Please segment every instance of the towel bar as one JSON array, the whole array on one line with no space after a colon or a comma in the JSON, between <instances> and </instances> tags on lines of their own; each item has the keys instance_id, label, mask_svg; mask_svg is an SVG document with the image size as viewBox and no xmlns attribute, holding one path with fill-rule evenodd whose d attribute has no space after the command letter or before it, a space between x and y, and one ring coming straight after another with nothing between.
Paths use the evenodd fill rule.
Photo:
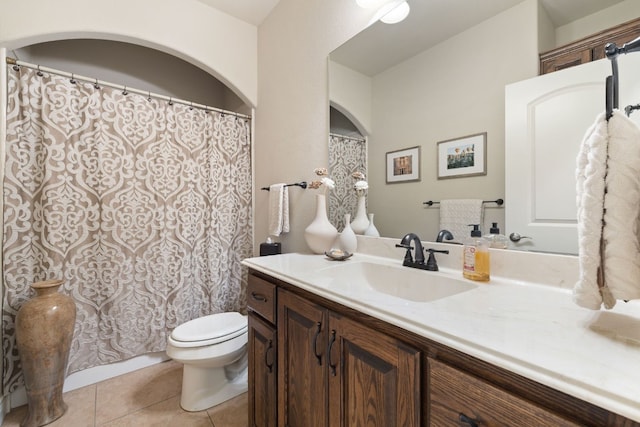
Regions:
<instances>
[{"instance_id":1,"label":"towel bar","mask_svg":"<svg viewBox=\"0 0 640 427\"><path fill-rule=\"evenodd\" d=\"M495 203L499 206L501 206L504 204L504 200L500 198L499 199L487 201L482 201L483 205L485 203ZM424 205L432 206L432 205L441 203L438 201L430 201L423 202Z\"/></svg>"},{"instance_id":2,"label":"towel bar","mask_svg":"<svg viewBox=\"0 0 640 427\"><path fill-rule=\"evenodd\" d=\"M297 186L302 188L305 189L307 188L307 182L305 181L289 184L284 185L287 187L292 186ZM263 190L270 191L270 187L262 187L261 190Z\"/></svg>"}]
</instances>

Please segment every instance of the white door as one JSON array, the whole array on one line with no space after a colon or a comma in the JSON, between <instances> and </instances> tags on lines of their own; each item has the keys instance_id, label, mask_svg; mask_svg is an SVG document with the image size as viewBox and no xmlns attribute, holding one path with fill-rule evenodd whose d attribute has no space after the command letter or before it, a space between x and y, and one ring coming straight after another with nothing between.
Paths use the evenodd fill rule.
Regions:
<instances>
[{"instance_id":1,"label":"white door","mask_svg":"<svg viewBox=\"0 0 640 427\"><path fill-rule=\"evenodd\" d=\"M533 78L506 86L505 97L505 234L515 233L530 237L511 244L515 248L531 250L576 254L578 250L575 177L577 153L586 131L594 122L598 114L605 110L605 78L612 73L609 59L604 59ZM620 80L619 105L622 110L627 104L640 104L640 53L623 55L618 58ZM640 123L640 112L636 112L630 116L636 123Z\"/></svg>"}]
</instances>

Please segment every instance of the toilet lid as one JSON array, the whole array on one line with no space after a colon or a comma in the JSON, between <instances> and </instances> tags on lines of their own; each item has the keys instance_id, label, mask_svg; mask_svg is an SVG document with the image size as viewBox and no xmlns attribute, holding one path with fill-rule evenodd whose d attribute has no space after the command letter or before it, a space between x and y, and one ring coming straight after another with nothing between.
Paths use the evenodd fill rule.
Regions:
<instances>
[{"instance_id":1,"label":"toilet lid","mask_svg":"<svg viewBox=\"0 0 640 427\"><path fill-rule=\"evenodd\" d=\"M177 341L190 342L209 340L234 336L238 336L238 333L247 329L247 317L237 312L228 312L224 313L219 313L206 316L191 320L175 328L170 337Z\"/></svg>"}]
</instances>

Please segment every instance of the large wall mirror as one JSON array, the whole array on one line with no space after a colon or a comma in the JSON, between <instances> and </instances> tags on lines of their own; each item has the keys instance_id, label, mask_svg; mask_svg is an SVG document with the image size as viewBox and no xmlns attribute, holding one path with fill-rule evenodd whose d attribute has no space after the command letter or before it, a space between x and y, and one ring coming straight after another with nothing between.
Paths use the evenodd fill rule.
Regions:
<instances>
[{"instance_id":1,"label":"large wall mirror","mask_svg":"<svg viewBox=\"0 0 640 427\"><path fill-rule=\"evenodd\" d=\"M332 133L345 125L334 122L334 116L351 123L351 128L366 139L367 199L368 211L374 213L376 226L382 236L398 238L409 232L417 233L423 240L435 240L439 230L439 205L426 206L423 202L447 199L471 198L489 201L504 197L503 207L493 203L485 203L483 231L488 234L491 222L497 222L503 234L520 231L505 226L506 212L515 207L506 196L506 188L513 178L507 175L513 168L506 167L505 104L505 87L538 77L539 54L640 16L640 6L636 0L566 0L561 7L553 0L494 0L483 2L422 0L411 2L411 13L404 22L393 25L376 22L329 55L330 92L331 118ZM486 174L441 179L438 175L438 143L486 132ZM420 179L387 184L386 160L389 153L411 147L420 147ZM538 242L527 245L524 240L513 248L570 253L577 252L577 242L559 247ZM570 180L575 167L575 155L568 164L556 165L552 162L544 167L563 169L562 176ZM576 151L586 127L575 130L579 136L573 143ZM595 111L604 110L604 96L601 104L595 105ZM343 210L354 210L356 206L341 206ZM589 115L587 122L592 123L596 115ZM570 213L566 223L575 222ZM602 75L602 83L607 74L606 68Z\"/></svg>"}]
</instances>

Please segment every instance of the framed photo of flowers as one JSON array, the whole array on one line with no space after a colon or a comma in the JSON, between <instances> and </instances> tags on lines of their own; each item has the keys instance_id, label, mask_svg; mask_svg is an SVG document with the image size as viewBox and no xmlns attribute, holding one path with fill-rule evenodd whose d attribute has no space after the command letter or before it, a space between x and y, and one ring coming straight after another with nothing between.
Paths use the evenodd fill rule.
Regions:
<instances>
[{"instance_id":1,"label":"framed photo of flowers","mask_svg":"<svg viewBox=\"0 0 640 427\"><path fill-rule=\"evenodd\" d=\"M486 146L487 132L467 136L439 142L437 144L438 149L437 154L438 179L442 179L473 176L486 175Z\"/></svg>"},{"instance_id":2,"label":"framed photo of flowers","mask_svg":"<svg viewBox=\"0 0 640 427\"><path fill-rule=\"evenodd\" d=\"M386 183L394 183L414 181L420 181L420 147L418 146L386 153Z\"/></svg>"}]
</instances>

